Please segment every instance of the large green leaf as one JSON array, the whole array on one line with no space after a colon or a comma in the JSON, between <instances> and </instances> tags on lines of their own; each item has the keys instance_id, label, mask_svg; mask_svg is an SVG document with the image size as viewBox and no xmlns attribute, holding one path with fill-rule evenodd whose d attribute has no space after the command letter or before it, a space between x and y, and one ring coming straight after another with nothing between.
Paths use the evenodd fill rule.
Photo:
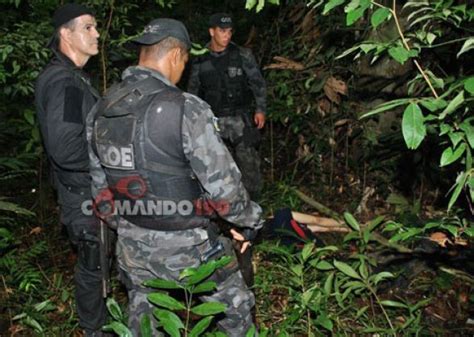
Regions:
<instances>
[{"instance_id":1,"label":"large green leaf","mask_svg":"<svg viewBox=\"0 0 474 337\"><path fill-rule=\"evenodd\" d=\"M194 327L191 331L189 335L189 337L196 337L200 336L203 332L205 332L207 328L208 328L214 317L215 316L209 316L200 320Z\"/></svg>"},{"instance_id":2,"label":"large green leaf","mask_svg":"<svg viewBox=\"0 0 474 337\"><path fill-rule=\"evenodd\" d=\"M375 29L382 23L390 17L391 11L387 8L379 8L372 14L371 19L371 23L373 28Z\"/></svg>"},{"instance_id":3,"label":"large green leaf","mask_svg":"<svg viewBox=\"0 0 474 337\"><path fill-rule=\"evenodd\" d=\"M400 308L407 308L409 307L405 304L397 301L388 300L384 300L380 302L383 306L393 307Z\"/></svg>"},{"instance_id":4,"label":"large green leaf","mask_svg":"<svg viewBox=\"0 0 474 337\"><path fill-rule=\"evenodd\" d=\"M265 0L258 0L258 3L256 8L256 12L258 13L263 9L265 4Z\"/></svg>"},{"instance_id":5,"label":"large green leaf","mask_svg":"<svg viewBox=\"0 0 474 337\"><path fill-rule=\"evenodd\" d=\"M8 202L0 200L0 211L4 211L15 212L13 213L29 216L33 216L36 214L22 207L15 203Z\"/></svg>"},{"instance_id":6,"label":"large green leaf","mask_svg":"<svg viewBox=\"0 0 474 337\"><path fill-rule=\"evenodd\" d=\"M370 0L354 0L344 9L347 13L346 18L346 25L349 26L353 24L361 18L364 14L367 9L370 5ZM352 7L351 4L355 4Z\"/></svg>"},{"instance_id":7,"label":"large green leaf","mask_svg":"<svg viewBox=\"0 0 474 337\"><path fill-rule=\"evenodd\" d=\"M315 268L321 270L325 271L334 269L334 266L330 263L324 260L320 261L315 265Z\"/></svg>"},{"instance_id":8,"label":"large green leaf","mask_svg":"<svg viewBox=\"0 0 474 337\"><path fill-rule=\"evenodd\" d=\"M345 0L331 0L327 2L325 6L322 14L325 15L329 13L332 9L338 6L339 6L345 2Z\"/></svg>"},{"instance_id":9,"label":"large green leaf","mask_svg":"<svg viewBox=\"0 0 474 337\"><path fill-rule=\"evenodd\" d=\"M113 322L111 323L106 325L102 328L106 331L112 331L121 337L132 337L132 333L131 332L123 323L119 322Z\"/></svg>"},{"instance_id":10,"label":"large green leaf","mask_svg":"<svg viewBox=\"0 0 474 337\"><path fill-rule=\"evenodd\" d=\"M391 47L388 51L390 56L394 59L401 64L403 64L410 58L410 54L408 50L403 47L399 46L395 47Z\"/></svg>"},{"instance_id":11,"label":"large green leaf","mask_svg":"<svg viewBox=\"0 0 474 337\"><path fill-rule=\"evenodd\" d=\"M470 39L466 40L461 49L458 53L457 56L459 59L459 56L474 48L474 38L468 38Z\"/></svg>"},{"instance_id":12,"label":"large green leaf","mask_svg":"<svg viewBox=\"0 0 474 337\"><path fill-rule=\"evenodd\" d=\"M451 141L452 145L453 149L454 148L458 145L461 140L462 142L463 136L464 134L461 132L450 132L448 135Z\"/></svg>"},{"instance_id":13,"label":"large green leaf","mask_svg":"<svg viewBox=\"0 0 474 337\"><path fill-rule=\"evenodd\" d=\"M360 231L360 226L356 219L353 216L353 215L348 212L345 212L344 214L344 218L351 228L356 231Z\"/></svg>"},{"instance_id":14,"label":"large green leaf","mask_svg":"<svg viewBox=\"0 0 474 337\"><path fill-rule=\"evenodd\" d=\"M183 288L177 282L168 280L160 279L154 279L152 280L148 280L143 283L144 286L153 288L162 289L178 289Z\"/></svg>"},{"instance_id":15,"label":"large green leaf","mask_svg":"<svg viewBox=\"0 0 474 337\"><path fill-rule=\"evenodd\" d=\"M402 122L402 131L404 138L406 144L409 149L416 149L422 142L426 135L426 128L424 124L424 118L420 108L416 103L412 103L407 106L404 112Z\"/></svg>"},{"instance_id":16,"label":"large green leaf","mask_svg":"<svg viewBox=\"0 0 474 337\"><path fill-rule=\"evenodd\" d=\"M464 131L465 135L470 146L470 147L474 149L474 127L471 123L471 120L465 120L464 122L459 125L461 126L459 126L462 131Z\"/></svg>"},{"instance_id":17,"label":"large green leaf","mask_svg":"<svg viewBox=\"0 0 474 337\"><path fill-rule=\"evenodd\" d=\"M354 46L346 50L341 54L336 57L335 59L339 59L344 57L348 55L361 48L361 47L357 45L355 46Z\"/></svg>"},{"instance_id":18,"label":"large green leaf","mask_svg":"<svg viewBox=\"0 0 474 337\"><path fill-rule=\"evenodd\" d=\"M202 281L211 275L215 270L215 261L211 261L207 263L200 266L196 269L194 271L185 281L186 285L194 285ZM189 269L193 269L195 268L191 268Z\"/></svg>"},{"instance_id":19,"label":"large green leaf","mask_svg":"<svg viewBox=\"0 0 474 337\"><path fill-rule=\"evenodd\" d=\"M152 293L147 295L148 300L154 304L171 310L185 310L186 308L184 304L178 301L172 297L164 293Z\"/></svg>"},{"instance_id":20,"label":"large green leaf","mask_svg":"<svg viewBox=\"0 0 474 337\"><path fill-rule=\"evenodd\" d=\"M350 265L349 265L343 262L342 262L335 260L334 259L334 263L335 267L343 273L352 278L359 279L360 281L361 277Z\"/></svg>"},{"instance_id":21,"label":"large green leaf","mask_svg":"<svg viewBox=\"0 0 474 337\"><path fill-rule=\"evenodd\" d=\"M203 316L213 315L221 313L225 311L227 307L226 304L218 302L206 302L208 303L203 303L196 306L191 309L193 313L198 315Z\"/></svg>"},{"instance_id":22,"label":"large green leaf","mask_svg":"<svg viewBox=\"0 0 474 337\"><path fill-rule=\"evenodd\" d=\"M399 100L395 100L384 103L376 107L376 108L365 113L360 116L359 119L367 118L367 117L386 111L391 110L398 106L407 104L412 100L410 99L397 99Z\"/></svg>"},{"instance_id":23,"label":"large green leaf","mask_svg":"<svg viewBox=\"0 0 474 337\"><path fill-rule=\"evenodd\" d=\"M310 257L314 250L315 246L316 245L312 242L305 244L305 245L302 251L301 256L303 261L305 261Z\"/></svg>"},{"instance_id":24,"label":"large green leaf","mask_svg":"<svg viewBox=\"0 0 474 337\"><path fill-rule=\"evenodd\" d=\"M448 105L439 116L438 118L441 120L442 120L449 114L456 110L464 101L464 91L462 90L456 96Z\"/></svg>"},{"instance_id":25,"label":"large green leaf","mask_svg":"<svg viewBox=\"0 0 474 337\"><path fill-rule=\"evenodd\" d=\"M230 256L224 256L218 259L219 260L214 260L215 268L217 269L223 267L227 265L233 261L235 260L235 258Z\"/></svg>"},{"instance_id":26,"label":"large green leaf","mask_svg":"<svg viewBox=\"0 0 474 337\"><path fill-rule=\"evenodd\" d=\"M257 0L246 0L246 2L245 9L250 10L257 4Z\"/></svg>"},{"instance_id":27,"label":"large green leaf","mask_svg":"<svg viewBox=\"0 0 474 337\"><path fill-rule=\"evenodd\" d=\"M333 327L333 324L331 320L327 315L326 313L322 312L321 313L316 319L315 323L319 325L327 330L332 331Z\"/></svg>"},{"instance_id":28,"label":"large green leaf","mask_svg":"<svg viewBox=\"0 0 474 337\"><path fill-rule=\"evenodd\" d=\"M464 89L470 93L472 95L474 95L474 77L469 77L464 83Z\"/></svg>"},{"instance_id":29,"label":"large green leaf","mask_svg":"<svg viewBox=\"0 0 474 337\"><path fill-rule=\"evenodd\" d=\"M430 112L434 112L438 110L442 109L446 107L448 103L444 100L440 98L436 99L437 98L427 98L429 99L424 99L419 102L423 107L427 108Z\"/></svg>"},{"instance_id":30,"label":"large green leaf","mask_svg":"<svg viewBox=\"0 0 474 337\"><path fill-rule=\"evenodd\" d=\"M141 337L153 337L152 328L150 317L148 314L144 314L141 319L140 322L140 327Z\"/></svg>"},{"instance_id":31,"label":"large green leaf","mask_svg":"<svg viewBox=\"0 0 474 337\"><path fill-rule=\"evenodd\" d=\"M381 281L387 278L392 278L395 276L392 273L388 272L381 272L373 276L373 280L375 285L376 285Z\"/></svg>"},{"instance_id":32,"label":"large green leaf","mask_svg":"<svg viewBox=\"0 0 474 337\"><path fill-rule=\"evenodd\" d=\"M155 309L153 312L154 315L162 325L165 331L172 337L180 337L179 329L184 329L184 325L180 318L174 313L170 311L161 309Z\"/></svg>"},{"instance_id":33,"label":"large green leaf","mask_svg":"<svg viewBox=\"0 0 474 337\"><path fill-rule=\"evenodd\" d=\"M199 293L208 292L214 290L216 287L216 282L212 281L206 281L208 282L204 282L198 285L193 289L193 293Z\"/></svg>"},{"instance_id":34,"label":"large green leaf","mask_svg":"<svg viewBox=\"0 0 474 337\"><path fill-rule=\"evenodd\" d=\"M454 191L449 201L448 206L448 211L450 210L458 198L463 188L466 183L468 176L469 175L465 172L461 172L463 173L459 174L456 180L455 187Z\"/></svg>"},{"instance_id":35,"label":"large green leaf","mask_svg":"<svg viewBox=\"0 0 474 337\"><path fill-rule=\"evenodd\" d=\"M118 321L122 321L123 319L123 315L120 307L116 301L112 298L108 298L106 302L106 306L108 310L108 311L114 320Z\"/></svg>"},{"instance_id":36,"label":"large green leaf","mask_svg":"<svg viewBox=\"0 0 474 337\"><path fill-rule=\"evenodd\" d=\"M440 163L440 167L446 166L451 164L459 159L462 155L466 149L466 143L461 143L454 151L452 147L450 147L446 148L443 152L441 156Z\"/></svg>"},{"instance_id":37,"label":"large green leaf","mask_svg":"<svg viewBox=\"0 0 474 337\"><path fill-rule=\"evenodd\" d=\"M245 337L254 337L256 334L256 329L254 324L252 324L252 325L246 333Z\"/></svg>"}]
</instances>

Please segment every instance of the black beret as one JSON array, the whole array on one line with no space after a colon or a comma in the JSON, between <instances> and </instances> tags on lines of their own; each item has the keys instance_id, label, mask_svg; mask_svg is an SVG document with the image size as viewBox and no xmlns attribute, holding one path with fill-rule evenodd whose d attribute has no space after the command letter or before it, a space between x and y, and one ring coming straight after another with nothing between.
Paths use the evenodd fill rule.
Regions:
<instances>
[{"instance_id":1,"label":"black beret","mask_svg":"<svg viewBox=\"0 0 474 337\"><path fill-rule=\"evenodd\" d=\"M82 5L74 3L69 3L62 6L56 10L53 16L52 21L54 29L57 29L64 24L71 20L83 15L89 15L94 16L94 12L86 7Z\"/></svg>"}]
</instances>

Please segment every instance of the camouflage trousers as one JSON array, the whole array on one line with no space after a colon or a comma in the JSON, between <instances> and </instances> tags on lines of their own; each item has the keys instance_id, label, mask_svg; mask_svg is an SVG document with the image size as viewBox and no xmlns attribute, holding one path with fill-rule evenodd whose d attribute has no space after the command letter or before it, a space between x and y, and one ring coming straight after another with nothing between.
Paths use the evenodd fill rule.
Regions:
<instances>
[{"instance_id":1,"label":"camouflage trousers","mask_svg":"<svg viewBox=\"0 0 474 337\"><path fill-rule=\"evenodd\" d=\"M129 304L129 326L134 336L140 336L140 320L143 315L152 313L154 307L147 299L146 295L154 290L142 287L142 282L155 278L161 278L171 280L178 280L179 275L182 270L189 267L198 267L201 263L200 258L211 246L206 229L201 228L181 231L156 231L136 226L128 222L121 222L118 229L117 256L122 278L128 290ZM223 318L217 322L218 328L230 337L243 337L252 324L251 310L255 303L254 295L245 285L240 271L235 270L221 277L212 278L217 284L217 288L211 295L199 297L203 302L213 302L218 301L227 305L227 309Z\"/></svg>"},{"instance_id":2,"label":"camouflage trousers","mask_svg":"<svg viewBox=\"0 0 474 337\"><path fill-rule=\"evenodd\" d=\"M241 172L242 176L242 182L250 195L252 200L257 200L262 188L262 177L260 171L261 162L259 153L255 146L248 144L246 137L247 136L244 132L245 126L242 116L234 116L230 117L222 117L218 119L219 133L226 144Z\"/></svg>"}]
</instances>

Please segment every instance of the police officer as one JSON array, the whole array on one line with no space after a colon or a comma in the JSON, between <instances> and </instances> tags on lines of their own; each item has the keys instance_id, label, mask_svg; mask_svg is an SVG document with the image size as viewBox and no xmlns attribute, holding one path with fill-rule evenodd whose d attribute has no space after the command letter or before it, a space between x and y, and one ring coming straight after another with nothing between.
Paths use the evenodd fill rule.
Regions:
<instances>
[{"instance_id":1,"label":"police officer","mask_svg":"<svg viewBox=\"0 0 474 337\"><path fill-rule=\"evenodd\" d=\"M266 84L250 50L239 46L231 42L233 31L233 23L230 15L223 13L216 13L209 18L209 32L211 39L207 46L210 52L197 58L193 63L187 90L202 98L211 106L212 110L219 119L220 134L233 153L234 158L242 173L242 180L254 201L258 198L262 185L262 180L260 172L260 158L257 150L260 139L260 135L257 129L263 129L265 122L266 100ZM255 110L251 112L252 100L252 95L255 101Z\"/></svg>"},{"instance_id":2,"label":"police officer","mask_svg":"<svg viewBox=\"0 0 474 337\"><path fill-rule=\"evenodd\" d=\"M54 55L52 59L38 77L35 89L35 100L39 122L45 149L51 164L61 210L61 222L66 226L69 237L78 251L78 258L75 270L75 294L79 324L85 331L85 336L102 336L101 328L106 318L106 309L102 293L102 276L99 265L99 257L98 222L96 217L85 215L81 209L84 203L91 200L88 149L85 134L85 125L86 115L99 97L98 93L91 85L88 77L82 70L91 56L98 54L98 33L93 12L82 5L71 3L57 9L52 20L55 31L49 45Z\"/></svg>"},{"instance_id":3,"label":"police officer","mask_svg":"<svg viewBox=\"0 0 474 337\"><path fill-rule=\"evenodd\" d=\"M113 223L115 217L107 209L116 209L118 229L117 255L122 279L127 286L129 299L129 324L134 334L138 336L141 316L151 313L153 308L145 296L150 290L143 287L143 281L155 278L179 280L179 273L188 267L197 267L208 258L218 258L222 253L234 254L229 240L215 234L207 211L211 208L240 230L232 230L235 239L241 241L243 251L250 244L248 240L260 227L261 208L251 200L241 181L241 175L229 152L216 131L214 117L208 104L195 96L181 91L175 85L179 80L186 64L191 43L185 26L179 21L163 18L151 21L145 28L142 35L133 41L140 45L139 64L126 69L122 75L122 82L110 89L88 120L88 136L91 146L91 171L94 192L104 201L107 195L113 192L114 199L112 204L101 202L97 210ZM227 306L224 318L217 322L218 327L229 336L244 336L252 324L251 309L254 305L254 294L246 287L235 261L210 277L218 284L216 291L201 300L224 302ZM164 209L164 204L176 206Z\"/></svg>"}]
</instances>

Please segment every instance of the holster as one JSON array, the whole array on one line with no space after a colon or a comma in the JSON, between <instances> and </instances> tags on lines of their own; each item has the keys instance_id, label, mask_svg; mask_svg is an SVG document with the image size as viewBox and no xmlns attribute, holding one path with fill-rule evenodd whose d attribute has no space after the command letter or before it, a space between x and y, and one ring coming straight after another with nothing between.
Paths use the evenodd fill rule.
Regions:
<instances>
[{"instance_id":1,"label":"holster","mask_svg":"<svg viewBox=\"0 0 474 337\"><path fill-rule=\"evenodd\" d=\"M226 279L232 274L238 270L238 263L231 239L226 237L219 233L219 229L216 223L211 223L208 227L208 234L211 247L214 247L219 244L223 247L219 252L211 256L209 260L217 260L224 256L229 256L233 258L233 260L225 266L216 270L214 274L211 277L211 279L217 282L222 281Z\"/></svg>"}]
</instances>

